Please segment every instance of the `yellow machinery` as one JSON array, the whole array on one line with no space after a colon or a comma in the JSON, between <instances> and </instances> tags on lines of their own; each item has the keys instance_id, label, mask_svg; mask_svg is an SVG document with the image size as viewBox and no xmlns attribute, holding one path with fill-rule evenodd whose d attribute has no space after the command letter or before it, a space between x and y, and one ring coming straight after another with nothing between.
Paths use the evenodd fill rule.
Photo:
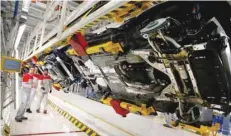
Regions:
<instances>
[{"instance_id":1,"label":"yellow machinery","mask_svg":"<svg viewBox=\"0 0 231 136\"><path fill-rule=\"evenodd\" d=\"M62 88L60 84L59 83L55 83L54 82L53 87L58 91Z\"/></svg>"},{"instance_id":2,"label":"yellow machinery","mask_svg":"<svg viewBox=\"0 0 231 136\"><path fill-rule=\"evenodd\" d=\"M2 129L2 136L10 136L10 127L9 126L5 124Z\"/></svg>"},{"instance_id":3,"label":"yellow machinery","mask_svg":"<svg viewBox=\"0 0 231 136\"><path fill-rule=\"evenodd\" d=\"M181 123L177 123L173 121L172 124L174 126L178 126L182 129L183 129L187 130L192 131L203 136L216 136L218 131L220 127L220 125L221 124L217 123L211 127L201 125L200 128L199 128L192 126Z\"/></svg>"},{"instance_id":4,"label":"yellow machinery","mask_svg":"<svg viewBox=\"0 0 231 136\"><path fill-rule=\"evenodd\" d=\"M37 63L38 65L43 66L44 64L44 62L42 61L38 61Z\"/></svg>"},{"instance_id":5,"label":"yellow machinery","mask_svg":"<svg viewBox=\"0 0 231 136\"><path fill-rule=\"evenodd\" d=\"M79 55L75 52L73 48L69 49L65 52L69 55L72 56L78 55L77 56Z\"/></svg>"},{"instance_id":6,"label":"yellow machinery","mask_svg":"<svg viewBox=\"0 0 231 136\"><path fill-rule=\"evenodd\" d=\"M90 47L87 47L86 49L86 53L88 54L92 54L102 52L104 51L110 53L115 54L119 52L123 52L123 50L119 43L114 43L110 41L111 42L108 42L101 44ZM71 56L75 55L79 56L78 53L75 52L74 49L70 48L72 49L68 49L66 52L67 54Z\"/></svg>"},{"instance_id":7,"label":"yellow machinery","mask_svg":"<svg viewBox=\"0 0 231 136\"><path fill-rule=\"evenodd\" d=\"M45 48L47 49L42 52L44 53L47 54L45 53L50 53L52 50L52 48Z\"/></svg>"},{"instance_id":8,"label":"yellow machinery","mask_svg":"<svg viewBox=\"0 0 231 136\"><path fill-rule=\"evenodd\" d=\"M147 104L142 104L141 107L136 106L136 105L125 102L121 102L120 105L121 108L126 109L130 112L133 113L138 113L145 116L150 115L156 115L156 112L152 106L151 106L147 108L146 105ZM105 98L100 99L102 100L100 101L104 104L111 106L110 101L114 99L110 97L106 97L108 98L103 99Z\"/></svg>"},{"instance_id":9,"label":"yellow machinery","mask_svg":"<svg viewBox=\"0 0 231 136\"><path fill-rule=\"evenodd\" d=\"M81 32L84 34L87 28L91 27L104 20L110 20L113 22L123 23L124 21L129 19L138 15L147 9L155 5L164 2L162 1L146 1L139 0L135 1L130 1L124 4L116 9L113 10L101 17L96 19L90 23L87 24L81 28L75 31L77 32ZM59 46L64 46L69 44L69 40L70 40L74 33L72 34L71 34L64 39L53 44L52 43L52 48L49 48L44 51L42 53L36 54L39 56L45 53L45 54L58 47ZM83 19L90 14L91 11L95 9L95 5L94 7L86 13L85 14L82 18ZM65 31L71 26L64 26L64 30L62 31ZM52 41L55 36L50 39L46 42ZM110 47L108 47L112 50L122 50L120 49L114 49ZM94 50L94 48L90 48L89 51L89 52L93 52L91 51ZM112 53L117 52L115 51L111 51ZM36 51L38 48L37 46Z\"/></svg>"},{"instance_id":10,"label":"yellow machinery","mask_svg":"<svg viewBox=\"0 0 231 136\"><path fill-rule=\"evenodd\" d=\"M86 53L89 54L97 53L102 52L102 50L109 53L115 54L119 52L123 52L123 50L120 45L119 43L114 43L110 41L110 42L105 43L97 45L92 47L88 47L86 50Z\"/></svg>"}]
</instances>

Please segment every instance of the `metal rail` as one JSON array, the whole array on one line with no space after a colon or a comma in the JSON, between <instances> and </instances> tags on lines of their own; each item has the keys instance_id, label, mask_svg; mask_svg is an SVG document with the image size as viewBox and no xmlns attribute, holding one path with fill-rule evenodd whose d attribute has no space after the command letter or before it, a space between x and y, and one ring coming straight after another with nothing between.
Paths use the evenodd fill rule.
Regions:
<instances>
[{"instance_id":1,"label":"metal rail","mask_svg":"<svg viewBox=\"0 0 231 136\"><path fill-rule=\"evenodd\" d=\"M91 23L92 22L98 18L99 18L105 15L109 12L119 7L128 2L129 1L116 0L112 0L103 6L99 9L94 12L88 16L83 20L82 20L66 30L66 31L63 32L60 37L56 37L54 38L44 45L39 47L36 51L32 52L32 54L28 56L24 57L24 60L27 60L36 55L42 52L48 48L49 48L61 40L63 40L70 35L75 33L75 32L83 27L87 24ZM29 45L28 43L27 45Z\"/></svg>"}]
</instances>

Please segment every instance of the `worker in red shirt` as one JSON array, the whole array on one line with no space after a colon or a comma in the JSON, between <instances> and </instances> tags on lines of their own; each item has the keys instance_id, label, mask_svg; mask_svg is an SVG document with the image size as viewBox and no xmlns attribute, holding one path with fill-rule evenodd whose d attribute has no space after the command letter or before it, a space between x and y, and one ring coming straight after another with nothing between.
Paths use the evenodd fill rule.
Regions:
<instances>
[{"instance_id":1,"label":"worker in red shirt","mask_svg":"<svg viewBox=\"0 0 231 136\"><path fill-rule=\"evenodd\" d=\"M33 86L33 78L34 68L31 67L29 70L29 73L23 74L22 80L22 84L20 92L22 93L21 95L22 99L21 97L21 102L15 118L16 122L22 122L22 120L27 120L27 117L24 117L25 112L26 108L29 98L32 86Z\"/></svg>"},{"instance_id":2,"label":"worker in red shirt","mask_svg":"<svg viewBox=\"0 0 231 136\"><path fill-rule=\"evenodd\" d=\"M33 78L33 86L32 86L30 95L28 103L27 102L26 112L31 113L32 113L31 109L30 108L32 103L34 99L36 88L37 90L39 80L41 80L41 76L43 75L38 74L38 69L36 66L34 71Z\"/></svg>"},{"instance_id":3,"label":"worker in red shirt","mask_svg":"<svg viewBox=\"0 0 231 136\"><path fill-rule=\"evenodd\" d=\"M39 94L38 103L36 112L39 113L40 111L41 103L44 98L44 109L43 113L46 114L47 114L47 108L46 110L48 99L48 93L52 91L52 80L50 76L48 74L48 69L44 69L41 82L41 88L39 88L39 92L38 90Z\"/></svg>"}]
</instances>

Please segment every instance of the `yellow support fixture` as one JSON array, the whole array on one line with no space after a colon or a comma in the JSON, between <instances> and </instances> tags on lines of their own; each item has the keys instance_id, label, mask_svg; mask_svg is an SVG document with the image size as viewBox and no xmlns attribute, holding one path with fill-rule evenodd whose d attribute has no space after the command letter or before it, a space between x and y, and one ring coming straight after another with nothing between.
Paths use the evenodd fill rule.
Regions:
<instances>
[{"instance_id":1,"label":"yellow support fixture","mask_svg":"<svg viewBox=\"0 0 231 136\"><path fill-rule=\"evenodd\" d=\"M53 87L58 91L63 88L61 86L59 83L58 83L53 83Z\"/></svg>"},{"instance_id":2,"label":"yellow support fixture","mask_svg":"<svg viewBox=\"0 0 231 136\"><path fill-rule=\"evenodd\" d=\"M63 40L58 42L59 43L55 43L57 44L55 45L62 46L68 45L68 41L69 43L68 38L67 38Z\"/></svg>"},{"instance_id":3,"label":"yellow support fixture","mask_svg":"<svg viewBox=\"0 0 231 136\"><path fill-rule=\"evenodd\" d=\"M86 50L86 53L89 54L97 53L102 52L102 50L103 48L103 51L108 52L114 54L118 53L119 52L123 52L123 50L120 45L119 43L114 43L110 41L110 42L105 43L97 45L92 47L88 47Z\"/></svg>"},{"instance_id":4,"label":"yellow support fixture","mask_svg":"<svg viewBox=\"0 0 231 136\"><path fill-rule=\"evenodd\" d=\"M53 86L60 88L61 88L61 85L58 83L54 83Z\"/></svg>"},{"instance_id":5,"label":"yellow support fixture","mask_svg":"<svg viewBox=\"0 0 231 136\"><path fill-rule=\"evenodd\" d=\"M104 104L111 106L110 101L114 99L110 97L106 97L108 98L102 98L100 101Z\"/></svg>"},{"instance_id":6,"label":"yellow support fixture","mask_svg":"<svg viewBox=\"0 0 231 136\"><path fill-rule=\"evenodd\" d=\"M203 136L216 136L218 131L220 127L220 125L221 124L217 123L214 125L210 127L201 125L200 128L199 128L192 126L181 123L177 124L177 123L173 121L172 124L174 126L178 126L182 129L188 130L194 132Z\"/></svg>"},{"instance_id":7,"label":"yellow support fixture","mask_svg":"<svg viewBox=\"0 0 231 136\"><path fill-rule=\"evenodd\" d=\"M2 132L2 136L10 136L10 127L9 126L5 124L2 129L1 134Z\"/></svg>"},{"instance_id":8,"label":"yellow support fixture","mask_svg":"<svg viewBox=\"0 0 231 136\"><path fill-rule=\"evenodd\" d=\"M44 64L44 62L42 61L38 61L37 63L38 65L43 66Z\"/></svg>"},{"instance_id":9,"label":"yellow support fixture","mask_svg":"<svg viewBox=\"0 0 231 136\"><path fill-rule=\"evenodd\" d=\"M125 102L121 102L120 105L121 108L126 109L130 112L133 113L138 113L145 116L150 115L155 115L156 113L156 112L152 106L151 106L147 108L146 105L147 104L141 104L141 107L136 106L136 105ZM100 101L104 104L111 106L110 101L114 99L110 97L106 97L108 98L103 99L105 98L100 99L102 100Z\"/></svg>"},{"instance_id":10,"label":"yellow support fixture","mask_svg":"<svg viewBox=\"0 0 231 136\"><path fill-rule=\"evenodd\" d=\"M139 107L135 105L124 102L121 102L120 105L121 107L128 110L133 113L138 113L145 116L155 113L156 113L153 107L151 107L147 108L146 105L147 104L141 104L141 107Z\"/></svg>"},{"instance_id":11,"label":"yellow support fixture","mask_svg":"<svg viewBox=\"0 0 231 136\"><path fill-rule=\"evenodd\" d=\"M48 49L44 50L44 53L48 53L52 51L52 48L46 48Z\"/></svg>"},{"instance_id":12,"label":"yellow support fixture","mask_svg":"<svg viewBox=\"0 0 231 136\"><path fill-rule=\"evenodd\" d=\"M70 48L72 49L68 49L66 52L68 55L73 56L77 56L75 55L79 56L78 55L74 50L75 49Z\"/></svg>"}]
</instances>

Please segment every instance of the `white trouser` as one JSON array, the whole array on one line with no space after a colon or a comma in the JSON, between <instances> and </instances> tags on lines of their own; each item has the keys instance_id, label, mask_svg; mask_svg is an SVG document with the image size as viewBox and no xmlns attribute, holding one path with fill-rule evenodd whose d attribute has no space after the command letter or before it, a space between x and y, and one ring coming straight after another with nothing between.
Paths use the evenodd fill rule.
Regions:
<instances>
[{"instance_id":1,"label":"white trouser","mask_svg":"<svg viewBox=\"0 0 231 136\"><path fill-rule=\"evenodd\" d=\"M25 113L26 107L28 103L29 97L31 92L31 88L28 88L22 87L20 93L21 91L21 101L20 106L18 110L15 118L20 119L22 118Z\"/></svg>"},{"instance_id":2,"label":"white trouser","mask_svg":"<svg viewBox=\"0 0 231 136\"><path fill-rule=\"evenodd\" d=\"M42 99L43 101L44 99L44 110L46 110L48 99L48 92L44 92L46 93L39 91L38 96L38 103L36 108L37 110L41 108Z\"/></svg>"},{"instance_id":3,"label":"white trouser","mask_svg":"<svg viewBox=\"0 0 231 136\"><path fill-rule=\"evenodd\" d=\"M34 99L36 89L34 88L32 88L30 93L29 100L27 104L26 109L29 109L30 108L32 103Z\"/></svg>"}]
</instances>

